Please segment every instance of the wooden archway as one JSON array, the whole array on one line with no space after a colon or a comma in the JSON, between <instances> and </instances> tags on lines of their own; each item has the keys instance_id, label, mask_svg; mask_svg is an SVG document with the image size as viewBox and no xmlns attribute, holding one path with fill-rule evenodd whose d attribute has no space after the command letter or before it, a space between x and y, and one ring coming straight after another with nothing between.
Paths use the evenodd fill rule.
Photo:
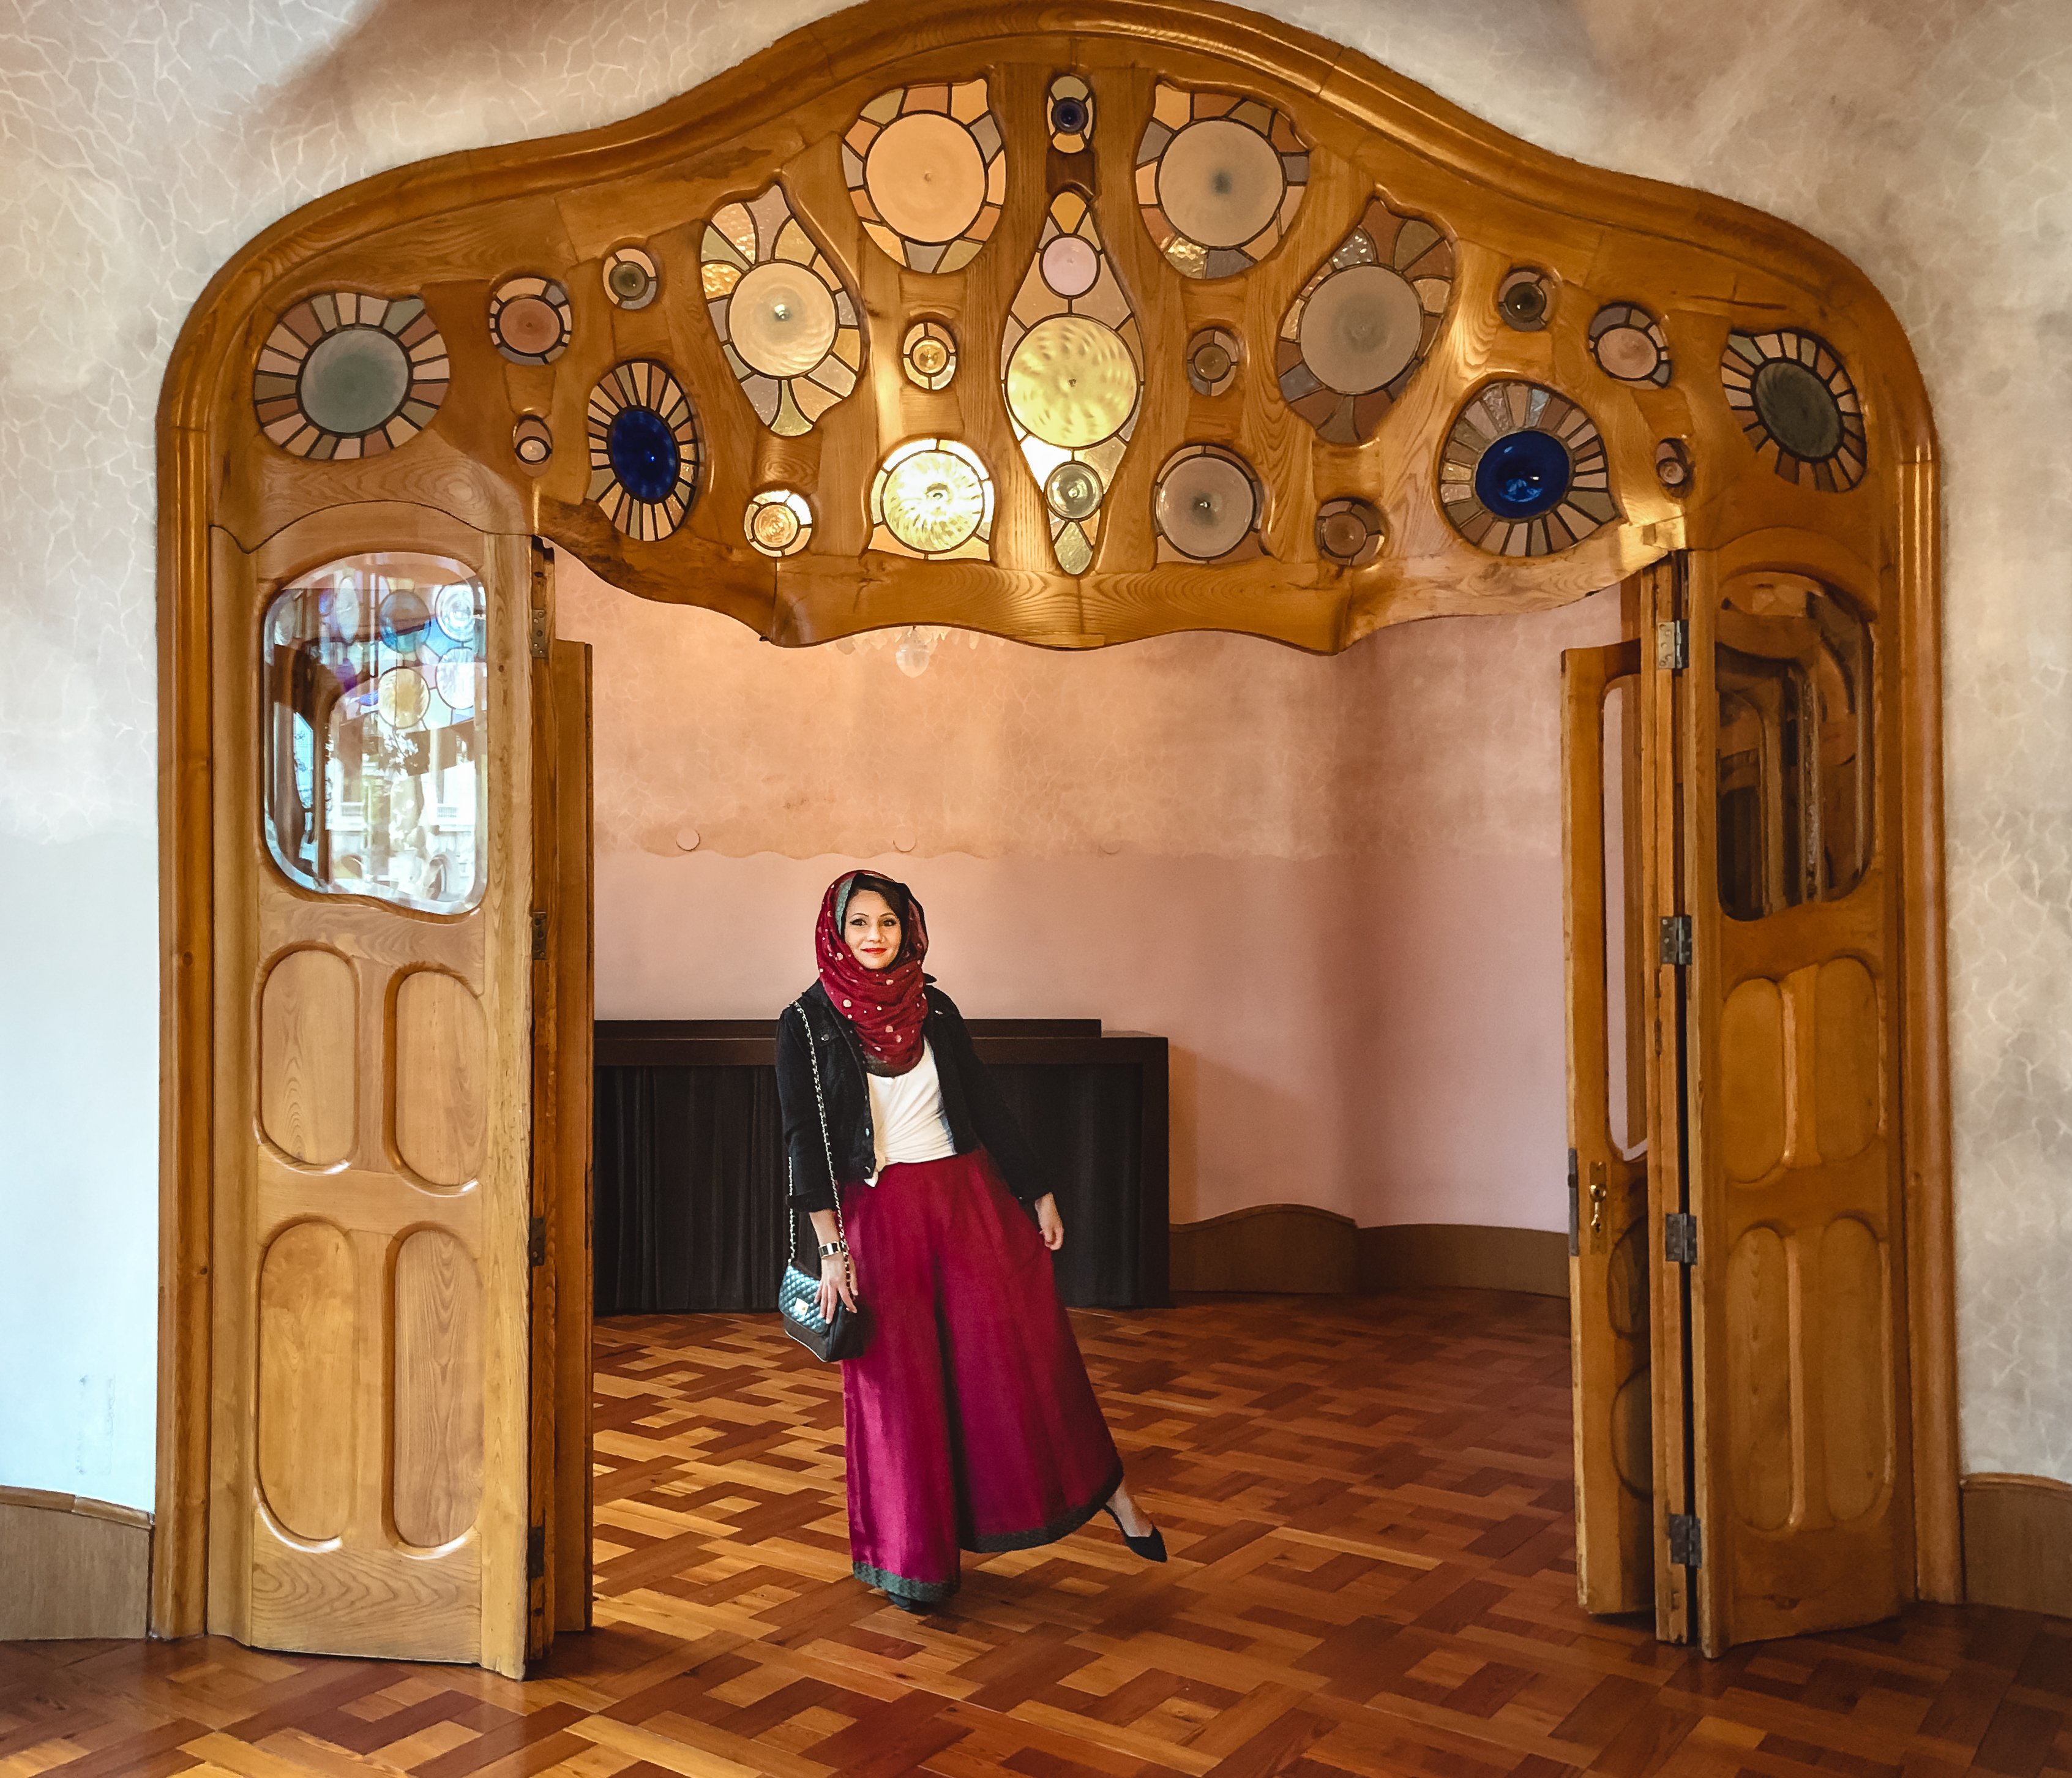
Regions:
<instances>
[{"instance_id":1,"label":"wooden archway","mask_svg":"<svg viewBox=\"0 0 2072 1778\"><path fill-rule=\"evenodd\" d=\"M257 1468L249 1430L212 1442L211 1406L257 1387L253 1317L227 1306L253 1290L269 1217L323 1222L323 1190L362 1163L299 1163L251 1112L266 965L290 949L380 955L366 903L272 887L265 908L255 797L258 608L295 576L352 550L410 547L467 561L489 582L495 683L516 706L529 695L525 611L537 608L525 539L545 537L642 596L709 606L788 646L897 623L962 625L1045 645L1087 648L1190 628L1240 630L1322 652L1415 617L1549 608L1622 580L1643 588L1646 616L1708 644L1717 590L1751 574L1811 577L1866 615L1877 633L1876 839L1856 945L1877 981L1877 1037L1890 1077L1877 1125L1892 1215L1873 1229L1895 1302L1897 1454L1885 1472L1908 1594L1959 1595L1942 905L1936 475L1933 430L1919 372L1892 311L1854 265L1800 230L1718 198L1580 167L1521 143L1347 49L1208 0L1065 0L1040 10L876 0L804 28L699 89L618 126L399 168L307 205L253 241L211 281L175 350L159 414L164 1083L159 1514L153 1621L162 1635L248 1623L209 1583L211 1515L249 1513ZM1057 194L1082 189L1138 332L1141 396L1083 570L1067 572L999 379L1011 313ZM708 219L775 183L861 318L855 389L785 436L763 423L722 348L700 269ZM879 95L983 79L1006 166L983 245L952 271L901 265L869 237L845 175L844 138ZM1306 181L1247 270L1194 278L1141 215L1138 159L1161 87L1255 98L1293 132ZM1282 346L1291 308L1379 199L1445 246L1446 275L1414 366L1355 417L1319 422ZM388 447L352 457L278 424L283 383L254 381L283 317L329 292L421 302L445 356L421 356L420 405ZM1600 439L1612 514L1551 535L1477 528L1443 497L1449 437L1486 393L1498 411L1514 386L1549 391ZM663 365L697 411L701 463L694 500L671 535L630 537L596 497L586 419L598 385L630 361ZM520 736L508 756L482 932L464 945L414 916L422 957L483 1009L489 1072L523 1068L528 764ZM870 501L886 454L917 438L960 440L990 469L996 504L985 549L947 561L886 549ZM1784 475L1722 375L1736 335L1847 377L1866 451ZM1263 496L1248 558L1202 564L1161 549L1154 491L1168 460L1199 444L1237 454ZM565 286L570 336L552 362L516 363L491 337L493 294L521 274ZM524 1204L480 1190L464 1236L495 1320L522 1316ZM751 547L742 527L750 496L774 486L807 492L816 524L810 549L774 559ZM1655 323L1668 368L1622 380L1593 348L1593 328L1620 304ZM933 317L956 334L960 365L946 389L922 389L901 368L906 329ZM471 1570L480 1600L523 1601L524 1549L484 1533ZM1379 547L1334 560L1317 525L1325 503L1350 499L1379 516ZM1682 732L1661 680L1663 788L1709 785L1701 735ZM1076 69L1096 98L1091 147L1054 130L1049 83ZM1211 328L1236 342L1237 375L1213 394L1190 385L1186 343ZM608 256L631 245L660 274L654 299L626 306L606 290ZM392 1054L353 1101L372 1165L395 1142L381 1117ZM1724 997L1716 923L1699 919L1694 991ZM490 1364L482 1385L491 1421L523 1406L523 1377ZM519 1658L503 1618L458 1650L507 1668ZM257 1212L241 1194L272 1167L295 1208ZM517 1166L523 1129L497 1126L483 1167ZM355 990L368 1019L395 1019L371 977ZM520 425L551 441L545 461L520 460ZM1540 292L1506 313L1505 292L1522 278Z\"/></svg>"}]
</instances>

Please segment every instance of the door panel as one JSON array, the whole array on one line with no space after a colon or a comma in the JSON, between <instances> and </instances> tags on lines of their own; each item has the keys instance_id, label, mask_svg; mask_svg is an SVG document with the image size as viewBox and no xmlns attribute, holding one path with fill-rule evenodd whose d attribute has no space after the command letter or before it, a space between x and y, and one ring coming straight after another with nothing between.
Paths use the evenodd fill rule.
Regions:
<instances>
[{"instance_id":1,"label":"door panel","mask_svg":"<svg viewBox=\"0 0 2072 1778\"><path fill-rule=\"evenodd\" d=\"M483 1663L515 1674L522 1660L526 1496L525 1245L529 1117L522 1031L529 987L529 833L519 822L529 764L525 540L485 537L420 507L379 505L327 512L246 556L219 533L214 553L218 661L216 1017L220 1066L214 1146L216 1388L212 1425L209 1628L261 1647Z\"/></svg>"},{"instance_id":2,"label":"door panel","mask_svg":"<svg viewBox=\"0 0 2072 1778\"><path fill-rule=\"evenodd\" d=\"M1638 747L1639 645L1633 642L1563 653L1564 911L1568 984L1568 1123L1571 1148L1571 1290L1579 1603L1599 1614L1642 1609L1653 1597L1653 1475L1646 1161L1615 1140L1613 1112L1616 1080L1627 1132L1641 1126L1643 1107L1634 1105L1628 935L1638 912L1639 823L1632 793L1641 776L1626 767ZM1607 724L1614 695L1619 695L1626 722Z\"/></svg>"},{"instance_id":3,"label":"door panel","mask_svg":"<svg viewBox=\"0 0 2072 1778\"><path fill-rule=\"evenodd\" d=\"M1716 587L1698 559L1691 587L1689 667L1684 681L1687 872L1694 928L1688 998L1692 1207L1699 1224L1692 1271L1693 1453L1704 1556L1698 1571L1700 1632L1708 1652L1743 1641L1859 1624L1891 1615L1905 1595L1906 1494L1896 1365L1903 1346L1893 1257L1901 1228L1890 994L1896 934L1873 768L1877 656L1868 618L1840 591L1789 573L1747 574Z\"/></svg>"}]
</instances>

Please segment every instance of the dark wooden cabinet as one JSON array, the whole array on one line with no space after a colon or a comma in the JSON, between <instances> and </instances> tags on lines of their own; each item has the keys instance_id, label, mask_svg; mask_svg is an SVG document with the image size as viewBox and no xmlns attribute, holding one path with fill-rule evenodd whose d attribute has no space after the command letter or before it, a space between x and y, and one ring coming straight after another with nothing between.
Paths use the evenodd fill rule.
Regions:
<instances>
[{"instance_id":1,"label":"dark wooden cabinet","mask_svg":"<svg viewBox=\"0 0 2072 1778\"><path fill-rule=\"evenodd\" d=\"M775 1067L775 1020L601 1021L596 1025L595 1311L601 1315L773 1308L787 1235ZM1162 1036L1103 1031L1099 1020L969 1020L976 1052L997 1077L1055 1188L1067 1237L1054 1262L1063 1300L1075 1307L1136 1307L1169 1302L1168 1047Z\"/></svg>"}]
</instances>

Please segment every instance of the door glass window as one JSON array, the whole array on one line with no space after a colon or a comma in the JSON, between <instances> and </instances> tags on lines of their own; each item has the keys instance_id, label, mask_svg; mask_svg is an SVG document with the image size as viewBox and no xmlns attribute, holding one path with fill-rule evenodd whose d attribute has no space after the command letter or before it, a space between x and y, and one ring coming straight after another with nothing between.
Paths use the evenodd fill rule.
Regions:
<instances>
[{"instance_id":1,"label":"door glass window","mask_svg":"<svg viewBox=\"0 0 2072 1778\"><path fill-rule=\"evenodd\" d=\"M485 597L479 576L458 561L419 554L379 552L343 558L303 577L272 599L262 626L264 826L273 858L294 882L313 891L361 895L434 913L460 913L479 901L483 883L483 784Z\"/></svg>"},{"instance_id":2,"label":"door glass window","mask_svg":"<svg viewBox=\"0 0 2072 1778\"><path fill-rule=\"evenodd\" d=\"M1871 648L1868 624L1840 595L1802 576L1749 576L1730 586L1720 611L1716 660L1719 710L1717 755L1717 875L1721 905L1730 918L1752 921L1806 902L1840 899L1856 887L1868 864L1871 842Z\"/></svg>"}]
</instances>

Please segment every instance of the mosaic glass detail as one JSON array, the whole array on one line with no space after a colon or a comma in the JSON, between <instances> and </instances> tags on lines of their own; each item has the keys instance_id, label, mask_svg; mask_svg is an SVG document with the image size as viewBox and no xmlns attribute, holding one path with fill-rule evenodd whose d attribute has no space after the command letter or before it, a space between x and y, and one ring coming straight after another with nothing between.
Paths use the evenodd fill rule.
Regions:
<instances>
[{"instance_id":1,"label":"mosaic glass detail","mask_svg":"<svg viewBox=\"0 0 2072 1778\"><path fill-rule=\"evenodd\" d=\"M1493 554L1515 558L1543 556L1567 549L1619 516L1610 492L1604 442L1585 410L1552 389L1523 381L1503 381L1486 385L1462 408L1449 434L1441 459L1439 494L1447 516L1466 540Z\"/></svg>"},{"instance_id":2,"label":"mosaic glass detail","mask_svg":"<svg viewBox=\"0 0 2072 1778\"><path fill-rule=\"evenodd\" d=\"M1096 120L1095 97L1091 86L1081 75L1068 72L1056 76L1050 84L1046 97L1046 120L1050 147L1063 154L1081 154L1092 147Z\"/></svg>"},{"instance_id":3,"label":"mosaic glass detail","mask_svg":"<svg viewBox=\"0 0 2072 1778\"><path fill-rule=\"evenodd\" d=\"M1729 333L1720 366L1727 401L1759 456L1786 480L1832 492L1851 490L1862 479L1867 464L1867 447L1860 398L1841 360L1822 340L1802 330L1787 329L1753 334L1737 330Z\"/></svg>"},{"instance_id":4,"label":"mosaic glass detail","mask_svg":"<svg viewBox=\"0 0 2072 1778\"><path fill-rule=\"evenodd\" d=\"M927 273L951 273L969 263L989 237L999 218L1006 193L1006 164L1001 128L988 105L988 82L980 78L964 82L895 88L870 101L842 140L841 161L846 184L866 234L887 255L911 270Z\"/></svg>"},{"instance_id":5,"label":"mosaic glass detail","mask_svg":"<svg viewBox=\"0 0 2072 1778\"><path fill-rule=\"evenodd\" d=\"M954 380L959 363L956 335L946 322L925 318L911 325L902 340L902 365L908 381L916 386L935 393L947 389Z\"/></svg>"},{"instance_id":6,"label":"mosaic glass detail","mask_svg":"<svg viewBox=\"0 0 2072 1778\"><path fill-rule=\"evenodd\" d=\"M1136 425L1142 388L1143 351L1139 326L1103 245L1087 195L1075 187L1053 198L1033 257L1005 320L1001 349L1003 392L1016 440L1045 499L1052 547L1061 570L1077 574L1090 566L1099 530L1100 507Z\"/></svg>"},{"instance_id":7,"label":"mosaic glass detail","mask_svg":"<svg viewBox=\"0 0 2072 1778\"><path fill-rule=\"evenodd\" d=\"M1396 212L1378 195L1370 201L1360 222L1297 292L1282 323L1276 349L1276 371L1282 398L1330 443L1359 444L1369 438L1429 353L1451 298L1456 265L1453 244L1437 226L1424 218Z\"/></svg>"},{"instance_id":8,"label":"mosaic glass detail","mask_svg":"<svg viewBox=\"0 0 2072 1778\"><path fill-rule=\"evenodd\" d=\"M1655 467L1658 479L1664 489L1679 496L1688 492L1693 479L1692 463L1688 447L1680 439L1667 438L1659 442L1655 452Z\"/></svg>"},{"instance_id":9,"label":"mosaic glass detail","mask_svg":"<svg viewBox=\"0 0 2072 1778\"><path fill-rule=\"evenodd\" d=\"M266 844L276 864L291 881L314 892L361 895L431 913L462 913L479 902L485 879L483 834L487 607L483 583L471 568L450 558L394 553L362 554L333 562L301 578L269 601L262 624L265 705L261 798Z\"/></svg>"},{"instance_id":10,"label":"mosaic glass detail","mask_svg":"<svg viewBox=\"0 0 2072 1778\"><path fill-rule=\"evenodd\" d=\"M1385 525L1381 512L1371 501L1355 496L1341 496L1324 502L1319 508L1315 523L1315 539L1320 555L1342 567L1363 567L1376 559L1385 536Z\"/></svg>"},{"instance_id":11,"label":"mosaic glass detail","mask_svg":"<svg viewBox=\"0 0 2072 1778\"><path fill-rule=\"evenodd\" d=\"M701 444L697 419L689 397L669 372L658 362L642 360L622 363L606 373L593 390L588 405L586 422L592 475L586 498L598 504L616 529L631 538L652 541L670 536L681 523L696 496L701 465Z\"/></svg>"},{"instance_id":12,"label":"mosaic glass detail","mask_svg":"<svg viewBox=\"0 0 2072 1778\"><path fill-rule=\"evenodd\" d=\"M865 352L857 306L834 268L796 215L781 185L774 183L754 199L723 207L705 227L701 249L702 286L709 314L728 364L761 421L775 434L792 438L809 431L824 413L855 389Z\"/></svg>"},{"instance_id":13,"label":"mosaic glass detail","mask_svg":"<svg viewBox=\"0 0 2072 1778\"><path fill-rule=\"evenodd\" d=\"M1593 319L1588 335L1590 349L1600 368L1616 381L1634 386L1666 386L1671 380L1671 365L1667 341L1659 322L1645 309L1630 303L1614 303L1601 308Z\"/></svg>"},{"instance_id":14,"label":"mosaic glass detail","mask_svg":"<svg viewBox=\"0 0 2072 1778\"><path fill-rule=\"evenodd\" d=\"M758 492L749 500L744 513L744 533L750 545L763 555L781 558L802 552L811 541L814 523L812 507L804 494L786 488L774 488Z\"/></svg>"},{"instance_id":15,"label":"mosaic glass detail","mask_svg":"<svg viewBox=\"0 0 2072 1778\"><path fill-rule=\"evenodd\" d=\"M512 362L535 364L553 364L566 349L573 335L573 309L566 287L557 279L526 274L504 280L491 294L488 323L492 341L501 355Z\"/></svg>"},{"instance_id":16,"label":"mosaic glass detail","mask_svg":"<svg viewBox=\"0 0 2072 1778\"><path fill-rule=\"evenodd\" d=\"M520 462L529 469L538 471L546 465L553 455L553 443L550 425L543 417L528 414L520 417L514 425L512 434L512 450Z\"/></svg>"},{"instance_id":17,"label":"mosaic glass detail","mask_svg":"<svg viewBox=\"0 0 2072 1778\"><path fill-rule=\"evenodd\" d=\"M1517 331L1543 331L1551 317L1553 306L1553 288L1546 274L1533 268L1515 268L1507 273L1497 290L1497 308L1504 322Z\"/></svg>"},{"instance_id":18,"label":"mosaic glass detail","mask_svg":"<svg viewBox=\"0 0 2072 1778\"><path fill-rule=\"evenodd\" d=\"M889 453L877 472L870 492L870 512L874 529L868 548L928 559L989 559L995 504L995 484L982 459L967 445L953 439L926 438L907 441Z\"/></svg>"},{"instance_id":19,"label":"mosaic glass detail","mask_svg":"<svg viewBox=\"0 0 2072 1778\"><path fill-rule=\"evenodd\" d=\"M1218 92L1192 92L1161 82L1154 92L1152 113L1137 149L1137 193L1141 212L1157 249L1177 270L1192 278L1215 279L1238 275L1266 257L1280 242L1299 208L1309 178L1309 149L1288 116L1256 98Z\"/></svg>"},{"instance_id":20,"label":"mosaic glass detail","mask_svg":"<svg viewBox=\"0 0 2072 1778\"><path fill-rule=\"evenodd\" d=\"M1197 394L1212 397L1222 394L1234 385L1244 356L1239 336L1229 328L1214 326L1198 330L1187 341L1185 362L1189 387Z\"/></svg>"},{"instance_id":21,"label":"mosaic glass detail","mask_svg":"<svg viewBox=\"0 0 2072 1778\"><path fill-rule=\"evenodd\" d=\"M1184 447L1169 458L1159 471L1153 496L1153 516L1157 537L1157 559L1161 562L1183 561L1221 565L1256 558L1266 554L1260 529L1264 517L1264 493L1259 479L1243 456L1220 445L1198 444Z\"/></svg>"},{"instance_id":22,"label":"mosaic glass detail","mask_svg":"<svg viewBox=\"0 0 2072 1778\"><path fill-rule=\"evenodd\" d=\"M643 310L654 301L660 290L659 271L655 260L643 249L629 245L619 248L606 257L601 269L603 286L608 298L616 307L630 311Z\"/></svg>"},{"instance_id":23,"label":"mosaic glass detail","mask_svg":"<svg viewBox=\"0 0 2072 1778\"><path fill-rule=\"evenodd\" d=\"M446 348L420 298L387 298L347 291L319 292L295 305L281 316L261 346L253 371L253 398L258 425L267 437L294 457L347 461L383 454L406 442L428 426L446 395L450 374Z\"/></svg>"}]
</instances>

